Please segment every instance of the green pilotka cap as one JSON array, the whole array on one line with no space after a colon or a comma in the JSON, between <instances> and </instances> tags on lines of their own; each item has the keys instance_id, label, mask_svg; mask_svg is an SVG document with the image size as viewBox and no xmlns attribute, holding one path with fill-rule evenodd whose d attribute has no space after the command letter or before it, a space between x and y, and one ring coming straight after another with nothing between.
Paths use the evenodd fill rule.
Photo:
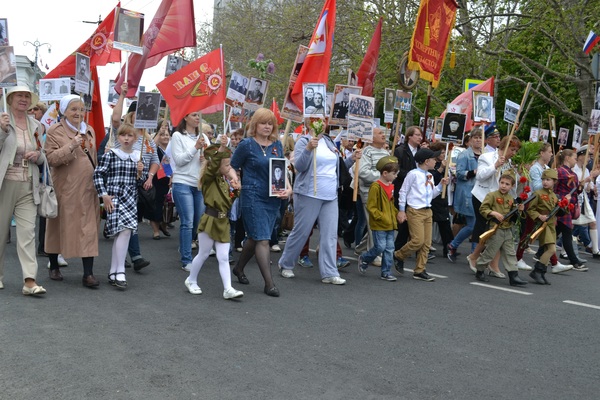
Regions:
<instances>
[{"instance_id":1,"label":"green pilotka cap","mask_svg":"<svg viewBox=\"0 0 600 400\"><path fill-rule=\"evenodd\" d=\"M558 174L556 169L547 169L543 171L542 175L542 179L550 179L557 180L558 178Z\"/></svg>"}]
</instances>

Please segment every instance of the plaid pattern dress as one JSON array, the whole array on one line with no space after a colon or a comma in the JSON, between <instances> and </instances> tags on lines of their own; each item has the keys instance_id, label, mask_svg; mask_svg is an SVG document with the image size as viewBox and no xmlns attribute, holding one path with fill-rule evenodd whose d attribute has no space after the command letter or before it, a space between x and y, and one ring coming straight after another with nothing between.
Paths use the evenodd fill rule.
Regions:
<instances>
[{"instance_id":1,"label":"plaid pattern dress","mask_svg":"<svg viewBox=\"0 0 600 400\"><path fill-rule=\"evenodd\" d=\"M568 195L571 190L579 185L579 181L577 175L568 166L562 166L557 169L558 175L558 179L554 191L558 198L561 199L565 196ZM561 216L557 216L557 220L568 228L573 229L573 225L570 211ZM578 201L577 190L571 197L570 203L577 207L578 207Z\"/></svg>"},{"instance_id":2,"label":"plaid pattern dress","mask_svg":"<svg viewBox=\"0 0 600 400\"><path fill-rule=\"evenodd\" d=\"M115 208L112 213L107 213L107 232L109 236L113 236L125 229L131 229L136 233L138 224L137 221L137 163L136 159L139 159L139 152L134 152L125 156L127 154L116 149L112 149L102 156L94 173L94 183L97 191L100 197L105 194L113 196L112 201Z\"/></svg>"}]
</instances>

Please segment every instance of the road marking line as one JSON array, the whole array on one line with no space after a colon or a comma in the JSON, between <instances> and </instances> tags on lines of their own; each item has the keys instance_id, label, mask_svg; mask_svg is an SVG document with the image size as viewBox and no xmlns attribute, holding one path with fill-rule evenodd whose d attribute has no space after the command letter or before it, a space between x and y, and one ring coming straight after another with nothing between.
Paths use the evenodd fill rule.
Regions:
<instances>
[{"instance_id":1,"label":"road marking line","mask_svg":"<svg viewBox=\"0 0 600 400\"><path fill-rule=\"evenodd\" d=\"M591 308L600 310L600 306L584 303L568 300L563 301L563 303L565 303L579 306Z\"/></svg>"},{"instance_id":2,"label":"road marking line","mask_svg":"<svg viewBox=\"0 0 600 400\"><path fill-rule=\"evenodd\" d=\"M524 295L532 295L533 293L516 290L507 288L499 287L492 285L476 282L470 282L471 285L473 285L485 287L509 292Z\"/></svg>"}]
</instances>

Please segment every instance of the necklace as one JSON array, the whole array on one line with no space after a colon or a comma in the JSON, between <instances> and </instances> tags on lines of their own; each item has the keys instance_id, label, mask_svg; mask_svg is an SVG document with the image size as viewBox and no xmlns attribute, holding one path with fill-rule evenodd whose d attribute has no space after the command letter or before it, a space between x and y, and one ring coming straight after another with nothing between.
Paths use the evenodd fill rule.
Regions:
<instances>
[{"instance_id":1,"label":"necklace","mask_svg":"<svg viewBox=\"0 0 600 400\"><path fill-rule=\"evenodd\" d=\"M267 144L267 146L263 146L259 144L260 147L263 154L263 156L267 157L266 156L266 150L268 146Z\"/></svg>"}]
</instances>

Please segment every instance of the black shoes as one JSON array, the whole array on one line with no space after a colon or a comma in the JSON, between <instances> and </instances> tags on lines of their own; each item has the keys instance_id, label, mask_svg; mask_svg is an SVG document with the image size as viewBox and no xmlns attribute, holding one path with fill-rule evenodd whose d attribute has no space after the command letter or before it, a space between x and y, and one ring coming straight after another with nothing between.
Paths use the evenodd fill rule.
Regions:
<instances>
[{"instance_id":1,"label":"black shoes","mask_svg":"<svg viewBox=\"0 0 600 400\"><path fill-rule=\"evenodd\" d=\"M133 262L133 267L134 271L138 272L142 269L150 265L150 262L142 258L141 258L134 261Z\"/></svg>"},{"instance_id":2,"label":"black shoes","mask_svg":"<svg viewBox=\"0 0 600 400\"><path fill-rule=\"evenodd\" d=\"M277 287L274 286L270 288L267 288L265 285L264 292L266 295L273 297L279 297L280 295L280 293Z\"/></svg>"},{"instance_id":3,"label":"black shoes","mask_svg":"<svg viewBox=\"0 0 600 400\"><path fill-rule=\"evenodd\" d=\"M489 282L489 280L485 275L484 271L480 271L478 270L475 275L475 276L478 281L485 282Z\"/></svg>"},{"instance_id":4,"label":"black shoes","mask_svg":"<svg viewBox=\"0 0 600 400\"><path fill-rule=\"evenodd\" d=\"M521 279L518 274L518 271L508 271L509 281L510 286L523 286L527 285L527 282Z\"/></svg>"},{"instance_id":5,"label":"black shoes","mask_svg":"<svg viewBox=\"0 0 600 400\"><path fill-rule=\"evenodd\" d=\"M430 276L426 271L424 271L418 274L413 274L413 279L420 280L428 282L432 282L436 279L435 278Z\"/></svg>"},{"instance_id":6,"label":"black shoes","mask_svg":"<svg viewBox=\"0 0 600 400\"><path fill-rule=\"evenodd\" d=\"M242 284L246 285L249 284L249 281L243 272L241 272L241 273L234 268L232 271L232 272L237 278L239 283ZM265 289L266 291L266 288Z\"/></svg>"},{"instance_id":7,"label":"black shoes","mask_svg":"<svg viewBox=\"0 0 600 400\"><path fill-rule=\"evenodd\" d=\"M535 266L534 264L534 269L530 272L529 276L533 279L535 283L542 285L545 285L547 281L541 277L543 272L545 275L545 266L539 262L536 262Z\"/></svg>"},{"instance_id":8,"label":"black shoes","mask_svg":"<svg viewBox=\"0 0 600 400\"><path fill-rule=\"evenodd\" d=\"M394 254L394 263L395 269L399 274L403 275L404 273L404 260L397 258Z\"/></svg>"}]
</instances>

